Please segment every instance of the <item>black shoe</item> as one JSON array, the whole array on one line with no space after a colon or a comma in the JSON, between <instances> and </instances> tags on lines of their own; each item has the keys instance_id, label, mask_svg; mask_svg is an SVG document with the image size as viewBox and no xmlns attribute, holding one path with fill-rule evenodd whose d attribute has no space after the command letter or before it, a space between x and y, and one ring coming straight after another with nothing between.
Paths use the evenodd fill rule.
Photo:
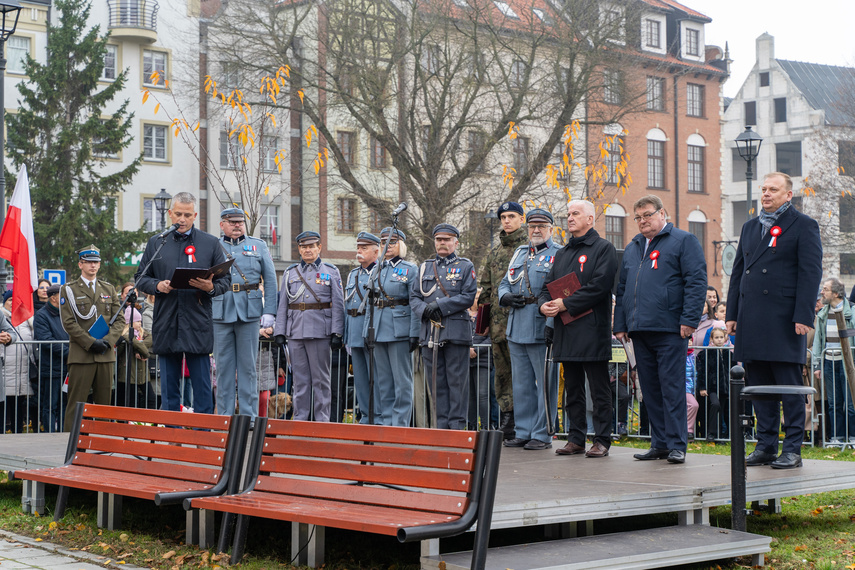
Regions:
<instances>
[{"instance_id":1,"label":"black shoe","mask_svg":"<svg viewBox=\"0 0 855 570\"><path fill-rule=\"evenodd\" d=\"M515 439L515 424L513 410L510 410L505 412L500 412L500 421L499 430L504 433L504 440Z\"/></svg>"},{"instance_id":2,"label":"black shoe","mask_svg":"<svg viewBox=\"0 0 855 570\"><path fill-rule=\"evenodd\" d=\"M502 442L505 447L522 447L526 446L529 440L521 438L516 438L506 439Z\"/></svg>"},{"instance_id":3,"label":"black shoe","mask_svg":"<svg viewBox=\"0 0 855 570\"><path fill-rule=\"evenodd\" d=\"M529 450L543 450L552 448L552 442L545 442L535 439L531 439L524 445L524 449Z\"/></svg>"},{"instance_id":4,"label":"black shoe","mask_svg":"<svg viewBox=\"0 0 855 570\"><path fill-rule=\"evenodd\" d=\"M650 448L647 452L643 453L634 454L633 457L638 460L650 460L665 459L669 457L670 451L665 449Z\"/></svg>"},{"instance_id":5,"label":"black shoe","mask_svg":"<svg viewBox=\"0 0 855 570\"><path fill-rule=\"evenodd\" d=\"M686 455L685 451L677 450L671 450L667 457L667 462L675 464L680 464L685 463Z\"/></svg>"},{"instance_id":6,"label":"black shoe","mask_svg":"<svg viewBox=\"0 0 855 570\"><path fill-rule=\"evenodd\" d=\"M802 467L802 460L800 455L796 453L782 453L775 461L771 463L771 467L775 469L789 469Z\"/></svg>"},{"instance_id":7,"label":"black shoe","mask_svg":"<svg viewBox=\"0 0 855 570\"><path fill-rule=\"evenodd\" d=\"M746 466L759 466L771 464L778 459L776 453L769 453L754 449L756 450L747 456L746 461Z\"/></svg>"}]
</instances>

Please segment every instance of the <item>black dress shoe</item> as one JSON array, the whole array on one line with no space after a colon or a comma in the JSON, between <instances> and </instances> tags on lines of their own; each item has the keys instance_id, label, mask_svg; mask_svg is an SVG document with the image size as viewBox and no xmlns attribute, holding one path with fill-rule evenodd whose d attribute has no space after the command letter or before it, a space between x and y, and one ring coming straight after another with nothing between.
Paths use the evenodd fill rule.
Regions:
<instances>
[{"instance_id":1,"label":"black dress shoe","mask_svg":"<svg viewBox=\"0 0 855 570\"><path fill-rule=\"evenodd\" d=\"M529 450L543 450L552 448L552 442L545 442L535 439L531 439L524 445L524 449Z\"/></svg>"},{"instance_id":2,"label":"black dress shoe","mask_svg":"<svg viewBox=\"0 0 855 570\"><path fill-rule=\"evenodd\" d=\"M634 454L633 457L638 460L650 460L665 459L669 456L670 452L669 450L665 449L650 448L647 452L643 453Z\"/></svg>"},{"instance_id":3,"label":"black dress shoe","mask_svg":"<svg viewBox=\"0 0 855 570\"><path fill-rule=\"evenodd\" d=\"M521 438L513 438L511 439L505 439L502 444L507 447L525 447L529 440Z\"/></svg>"},{"instance_id":4,"label":"black dress shoe","mask_svg":"<svg viewBox=\"0 0 855 570\"><path fill-rule=\"evenodd\" d=\"M776 460L771 463L771 467L775 469L788 469L802 467L802 460L800 455L796 453L782 453Z\"/></svg>"},{"instance_id":5,"label":"black dress shoe","mask_svg":"<svg viewBox=\"0 0 855 570\"><path fill-rule=\"evenodd\" d=\"M680 464L685 463L686 455L685 451L677 450L671 450L667 457L667 462L675 464Z\"/></svg>"},{"instance_id":6,"label":"black dress shoe","mask_svg":"<svg viewBox=\"0 0 855 570\"><path fill-rule=\"evenodd\" d=\"M746 466L756 466L769 465L776 461L777 457L776 453L769 453L754 449L756 450L747 456L746 461Z\"/></svg>"}]
</instances>

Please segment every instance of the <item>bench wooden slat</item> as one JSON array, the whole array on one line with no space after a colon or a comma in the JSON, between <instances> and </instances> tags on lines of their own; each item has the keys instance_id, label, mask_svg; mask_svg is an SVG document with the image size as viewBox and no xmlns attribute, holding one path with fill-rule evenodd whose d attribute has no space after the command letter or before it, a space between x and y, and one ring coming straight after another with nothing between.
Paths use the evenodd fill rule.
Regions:
<instances>
[{"instance_id":1,"label":"bench wooden slat","mask_svg":"<svg viewBox=\"0 0 855 570\"><path fill-rule=\"evenodd\" d=\"M195 464L218 466L222 464L225 450L221 449L208 450L194 447L189 448L146 441L138 441L81 435L78 439L78 455L92 455L82 450L97 452L114 453L180 462L191 462Z\"/></svg>"},{"instance_id":2,"label":"bench wooden slat","mask_svg":"<svg viewBox=\"0 0 855 570\"><path fill-rule=\"evenodd\" d=\"M114 471L121 473L142 473L165 479L184 479L188 481L214 485L219 479L219 470L188 464L182 464L157 461L147 461L133 458L87 453L78 453L75 458L74 465ZM118 475L119 478L125 475Z\"/></svg>"},{"instance_id":3,"label":"bench wooden slat","mask_svg":"<svg viewBox=\"0 0 855 570\"><path fill-rule=\"evenodd\" d=\"M167 443L177 443L187 445L202 445L208 447L218 447L224 449L227 445L228 429L224 430L220 428L210 431L191 430L187 429L112 422L88 419L84 421L81 427L81 433L96 436L110 436L122 438L157 441Z\"/></svg>"},{"instance_id":4,"label":"bench wooden slat","mask_svg":"<svg viewBox=\"0 0 855 570\"><path fill-rule=\"evenodd\" d=\"M478 432L472 432L419 428L368 425L362 424L344 424L334 423L275 420L268 423L267 436L277 436L317 438L328 440L372 441L379 443L385 443L468 449L474 449Z\"/></svg>"},{"instance_id":5,"label":"bench wooden slat","mask_svg":"<svg viewBox=\"0 0 855 570\"><path fill-rule=\"evenodd\" d=\"M129 421L135 421L140 423L169 425L177 423L181 426L193 429L228 430L232 417L222 415L187 413L183 416L177 417L175 412L170 411L91 404L84 404L84 418L92 417L106 420Z\"/></svg>"},{"instance_id":6,"label":"bench wooden slat","mask_svg":"<svg viewBox=\"0 0 855 570\"><path fill-rule=\"evenodd\" d=\"M378 445L366 445L362 443L351 443L320 440L311 440L280 438L266 438L264 453L323 458L338 460L364 461L385 464L467 471L473 470L474 455L473 451L453 451L400 446L388 444Z\"/></svg>"}]
</instances>

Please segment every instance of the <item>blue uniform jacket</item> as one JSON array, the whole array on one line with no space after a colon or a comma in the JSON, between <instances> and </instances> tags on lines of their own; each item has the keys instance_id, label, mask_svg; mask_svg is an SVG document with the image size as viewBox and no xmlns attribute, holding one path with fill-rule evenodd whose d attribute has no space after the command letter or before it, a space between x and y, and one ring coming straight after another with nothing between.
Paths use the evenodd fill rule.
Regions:
<instances>
[{"instance_id":1,"label":"blue uniform jacket","mask_svg":"<svg viewBox=\"0 0 855 570\"><path fill-rule=\"evenodd\" d=\"M791 206L778 217L775 225L782 228L773 248L769 233L761 234L762 225L756 217L743 224L728 292L726 321L737 321L734 356L735 362L774 361L804 364L806 357L806 336L794 333L796 322L813 328L815 300L822 278L822 246L817 222Z\"/></svg>"},{"instance_id":2,"label":"blue uniform jacket","mask_svg":"<svg viewBox=\"0 0 855 570\"><path fill-rule=\"evenodd\" d=\"M681 325L697 328L704 308L707 285L706 263L702 248L696 237L667 223L661 232L653 238L649 247L645 253L645 236L637 234L625 249L616 299L613 330L617 332L649 331L679 333ZM659 252L655 270L650 255L655 251Z\"/></svg>"},{"instance_id":3,"label":"blue uniform jacket","mask_svg":"<svg viewBox=\"0 0 855 570\"><path fill-rule=\"evenodd\" d=\"M364 323L367 319L366 314L368 309L366 304L363 312L355 316L349 313L353 311L358 311L363 304L363 300L367 293L365 286L368 282L371 269L375 266L365 269L360 266L353 269L348 277L344 293L345 313L343 343L352 348L364 348L364 339L363 335Z\"/></svg>"},{"instance_id":4,"label":"blue uniform jacket","mask_svg":"<svg viewBox=\"0 0 855 570\"><path fill-rule=\"evenodd\" d=\"M301 262L290 266L285 270L281 283L274 334L297 340L326 338L333 334L342 335L344 326L344 299L340 274L338 268L318 258L315 262L308 264ZM289 306L293 304L313 304L318 303L331 303L331 308L322 309L298 310ZM301 274L318 299L305 287L297 272Z\"/></svg>"},{"instance_id":5,"label":"blue uniform jacket","mask_svg":"<svg viewBox=\"0 0 855 570\"><path fill-rule=\"evenodd\" d=\"M276 276L272 259L266 244L263 240L249 236L243 236L235 240L220 238L220 243L224 249L235 261L231 269L231 287L224 294L214 298L212 309L214 322L232 323L257 321L263 313L275 315L277 306ZM235 285L256 284L260 282L264 283L264 293L259 289L251 291L233 291Z\"/></svg>"},{"instance_id":6,"label":"blue uniform jacket","mask_svg":"<svg viewBox=\"0 0 855 570\"><path fill-rule=\"evenodd\" d=\"M419 320L408 304L381 308L375 308L375 338L377 342L392 342L406 340L419 337ZM384 260L379 269L378 281L380 298L384 300L409 300L409 295L411 282L417 280L418 268L415 264L396 257L394 260ZM365 327L363 334L367 336L368 320L366 317Z\"/></svg>"},{"instance_id":7,"label":"blue uniform jacket","mask_svg":"<svg viewBox=\"0 0 855 570\"><path fill-rule=\"evenodd\" d=\"M427 345L431 327L429 320L422 320L425 309L432 301L437 301L443 315L439 341L455 344L472 345L472 327L467 309L473 304L477 290L474 266L470 260L452 254L444 258L437 256L422 263L419 269L417 278L411 281L410 304L420 323L420 339L422 345ZM446 291L447 296L439 285L439 279Z\"/></svg>"},{"instance_id":8,"label":"blue uniform jacket","mask_svg":"<svg viewBox=\"0 0 855 570\"><path fill-rule=\"evenodd\" d=\"M506 334L508 340L521 344L541 343L545 341L544 330L546 326L553 327L553 318L547 318L539 311L538 296L550 270L553 266L556 254L560 248L550 238L545 243L545 247L537 252L528 244L522 245L515 250L505 274L499 286L498 299L508 293L519 294L532 299L532 302L519 309L514 308L510 310ZM526 279L526 270L528 274L528 283Z\"/></svg>"}]
</instances>

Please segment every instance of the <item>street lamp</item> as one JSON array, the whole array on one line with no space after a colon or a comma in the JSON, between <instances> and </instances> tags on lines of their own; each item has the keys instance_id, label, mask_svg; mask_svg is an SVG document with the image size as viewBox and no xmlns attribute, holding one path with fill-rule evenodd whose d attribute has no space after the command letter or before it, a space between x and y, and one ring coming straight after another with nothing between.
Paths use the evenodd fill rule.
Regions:
<instances>
[{"instance_id":1,"label":"street lamp","mask_svg":"<svg viewBox=\"0 0 855 570\"><path fill-rule=\"evenodd\" d=\"M160 224L158 229L165 229L165 215L168 208L168 203L173 197L164 190L166 189L162 189L153 199L157 210L160 216Z\"/></svg>"},{"instance_id":2,"label":"street lamp","mask_svg":"<svg viewBox=\"0 0 855 570\"><path fill-rule=\"evenodd\" d=\"M5 53L5 43L10 36L14 34L22 6L17 0L0 0L0 41L0 229L5 223L6 210L5 193L6 193L4 168L5 160L5 117L4 86L6 64ZM7 280L6 261L0 257L0 287L5 288Z\"/></svg>"},{"instance_id":3,"label":"street lamp","mask_svg":"<svg viewBox=\"0 0 855 570\"><path fill-rule=\"evenodd\" d=\"M751 126L746 126L744 131L735 139L739 154L747 163L746 177L747 195L747 218L751 220L752 214L752 182L754 175L752 168L753 164L759 153L760 147L763 139L757 133L753 131Z\"/></svg>"},{"instance_id":4,"label":"street lamp","mask_svg":"<svg viewBox=\"0 0 855 570\"><path fill-rule=\"evenodd\" d=\"M492 250L494 239L494 221L498 219L498 213L494 210L490 210L485 214L484 219L489 220L490 228L490 247Z\"/></svg>"}]
</instances>

